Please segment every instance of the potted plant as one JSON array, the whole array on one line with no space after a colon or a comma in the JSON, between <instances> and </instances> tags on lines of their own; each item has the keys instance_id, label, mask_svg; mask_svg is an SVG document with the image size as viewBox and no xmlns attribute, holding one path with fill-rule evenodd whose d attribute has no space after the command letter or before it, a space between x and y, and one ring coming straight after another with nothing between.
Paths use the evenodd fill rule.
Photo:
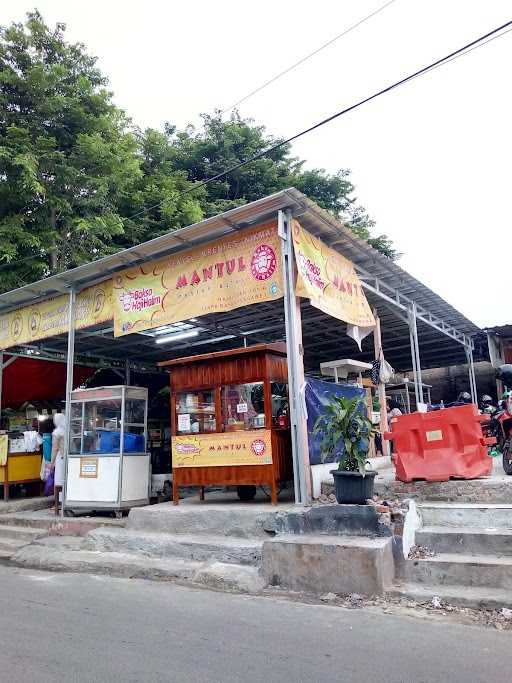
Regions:
<instances>
[{"instance_id":1,"label":"potted plant","mask_svg":"<svg viewBox=\"0 0 512 683\"><path fill-rule=\"evenodd\" d=\"M365 403L360 397L350 398L339 396L333 396L323 412L316 421L314 428L314 434L321 435L320 449L323 462L333 454L338 464L338 469L331 471L334 478L336 500L340 503L365 504L367 500L373 496L374 478L378 472L366 469L370 440L374 433L371 421L367 416Z\"/></svg>"}]
</instances>

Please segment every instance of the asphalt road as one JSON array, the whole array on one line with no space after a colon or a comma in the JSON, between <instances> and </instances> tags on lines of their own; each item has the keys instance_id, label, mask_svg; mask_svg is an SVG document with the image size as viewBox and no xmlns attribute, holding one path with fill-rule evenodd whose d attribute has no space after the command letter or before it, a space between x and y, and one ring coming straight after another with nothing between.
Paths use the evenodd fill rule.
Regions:
<instances>
[{"instance_id":1,"label":"asphalt road","mask_svg":"<svg viewBox=\"0 0 512 683\"><path fill-rule=\"evenodd\" d=\"M0 567L0 680L16 683L76 682L85 683L187 681L200 682L326 682L503 683L512 681L512 634L495 630L358 610L348 610L327 606L311 606L274 599L247 597L186 588L170 584L69 574L54 574Z\"/></svg>"}]
</instances>

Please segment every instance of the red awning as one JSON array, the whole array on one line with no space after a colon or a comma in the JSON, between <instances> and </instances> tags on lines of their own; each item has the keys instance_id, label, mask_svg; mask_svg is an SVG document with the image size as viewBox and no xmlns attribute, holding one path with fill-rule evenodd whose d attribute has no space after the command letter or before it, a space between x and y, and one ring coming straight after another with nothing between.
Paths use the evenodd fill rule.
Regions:
<instances>
[{"instance_id":1,"label":"red awning","mask_svg":"<svg viewBox=\"0 0 512 683\"><path fill-rule=\"evenodd\" d=\"M65 400L66 376L66 363L54 362L29 358L18 358L4 370L2 388L2 408L17 407L27 401L61 401ZM74 387L78 387L94 374L96 369L74 365ZM4 362L10 356L4 355Z\"/></svg>"}]
</instances>

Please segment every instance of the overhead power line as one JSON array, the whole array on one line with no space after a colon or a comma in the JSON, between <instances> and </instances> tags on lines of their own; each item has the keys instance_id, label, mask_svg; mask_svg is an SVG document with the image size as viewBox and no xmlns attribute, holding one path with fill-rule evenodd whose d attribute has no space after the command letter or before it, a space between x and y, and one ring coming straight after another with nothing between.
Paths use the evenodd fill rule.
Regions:
<instances>
[{"instance_id":1,"label":"overhead power line","mask_svg":"<svg viewBox=\"0 0 512 683\"><path fill-rule=\"evenodd\" d=\"M430 64L366 97L286 139L281 141L220 173L190 187L180 192L178 196L182 196L206 186L247 165L272 153L282 147L348 113L407 83L468 53L504 35L512 30L512 19L504 24L481 36ZM133 219L159 207L165 200L146 208L131 216L127 220Z\"/></svg>"},{"instance_id":2,"label":"overhead power line","mask_svg":"<svg viewBox=\"0 0 512 683\"><path fill-rule=\"evenodd\" d=\"M222 110L221 115L233 109L270 85L299 66L331 45L335 42L353 31L364 23L377 15L397 0L390 0L337 35L319 47L268 80L228 107Z\"/></svg>"},{"instance_id":3,"label":"overhead power line","mask_svg":"<svg viewBox=\"0 0 512 683\"><path fill-rule=\"evenodd\" d=\"M178 197L188 194L228 175L234 171L270 154L280 148L338 118L383 95L403 85L472 51L512 31L512 19L504 24L470 42L458 49L405 77L346 108L339 111L304 130L239 163L217 174L178 193ZM128 217L124 220L130 220L143 215L161 206L167 200L163 200ZM1 268L12 264L2 264Z\"/></svg>"}]
</instances>

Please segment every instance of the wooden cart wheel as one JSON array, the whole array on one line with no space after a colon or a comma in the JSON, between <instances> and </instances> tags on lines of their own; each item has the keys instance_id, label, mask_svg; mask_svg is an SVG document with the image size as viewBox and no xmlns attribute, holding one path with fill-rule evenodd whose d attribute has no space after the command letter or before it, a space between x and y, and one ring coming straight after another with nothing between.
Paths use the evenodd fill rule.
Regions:
<instances>
[{"instance_id":1,"label":"wooden cart wheel","mask_svg":"<svg viewBox=\"0 0 512 683\"><path fill-rule=\"evenodd\" d=\"M238 496L241 501L249 501L254 499L256 495L256 486L252 485L247 485L243 486L237 486L237 492Z\"/></svg>"}]
</instances>

